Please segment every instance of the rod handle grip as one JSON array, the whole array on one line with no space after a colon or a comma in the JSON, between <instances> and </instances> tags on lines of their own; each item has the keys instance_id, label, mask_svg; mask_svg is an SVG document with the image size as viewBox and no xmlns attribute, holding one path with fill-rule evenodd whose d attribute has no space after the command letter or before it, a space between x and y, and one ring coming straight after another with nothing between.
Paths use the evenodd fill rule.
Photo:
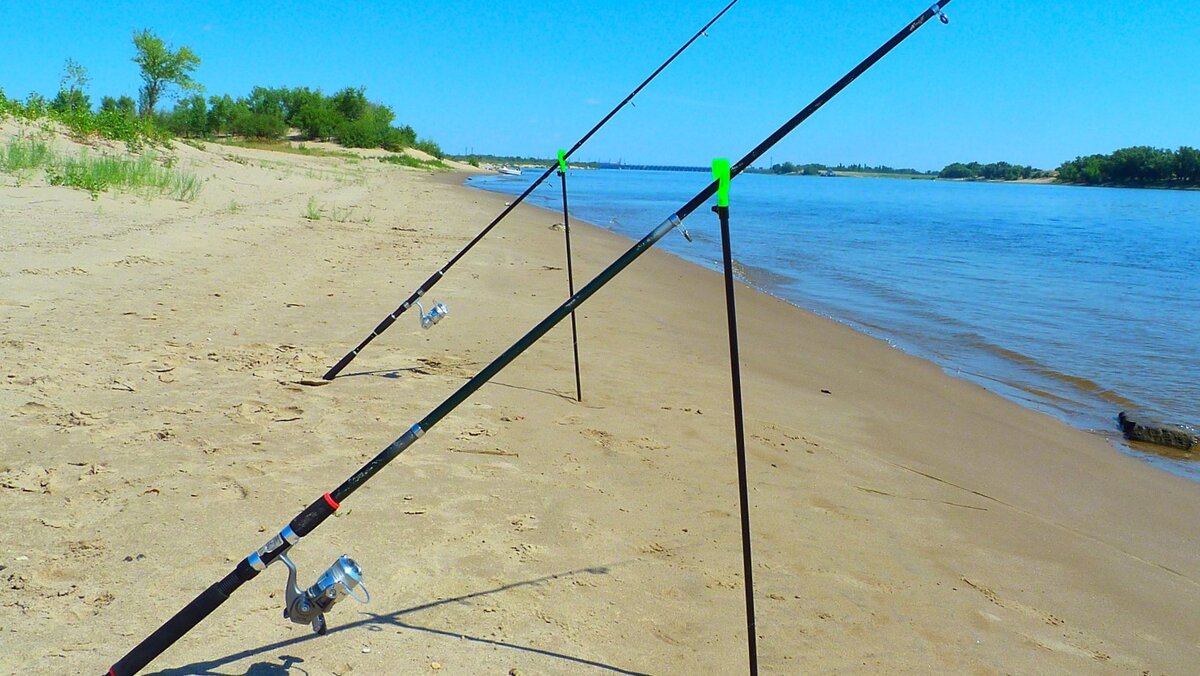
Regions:
<instances>
[{"instance_id":1,"label":"rod handle grip","mask_svg":"<svg viewBox=\"0 0 1200 676\"><path fill-rule=\"evenodd\" d=\"M300 537L306 536L337 510L340 505L335 500L331 494L326 493L312 503L293 519L289 524L295 534Z\"/></svg>"},{"instance_id":2,"label":"rod handle grip","mask_svg":"<svg viewBox=\"0 0 1200 676\"><path fill-rule=\"evenodd\" d=\"M205 590L112 666L108 674L112 676L131 676L142 669L225 602L229 597L242 583L235 570Z\"/></svg>"},{"instance_id":3,"label":"rod handle grip","mask_svg":"<svg viewBox=\"0 0 1200 676\"><path fill-rule=\"evenodd\" d=\"M355 352L352 351L343 356L339 361L321 377L325 380L332 380L357 356Z\"/></svg>"}]
</instances>

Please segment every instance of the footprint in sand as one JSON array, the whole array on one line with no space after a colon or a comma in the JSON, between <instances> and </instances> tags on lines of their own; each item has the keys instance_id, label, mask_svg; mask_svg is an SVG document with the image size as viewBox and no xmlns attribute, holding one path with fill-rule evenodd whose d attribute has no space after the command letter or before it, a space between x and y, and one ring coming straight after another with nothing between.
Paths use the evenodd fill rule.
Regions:
<instances>
[{"instance_id":1,"label":"footprint in sand","mask_svg":"<svg viewBox=\"0 0 1200 676\"><path fill-rule=\"evenodd\" d=\"M89 426L104 419L104 415L87 410L73 411L64 411L53 406L30 400L16 409L16 415L37 423L51 425L61 428L68 428Z\"/></svg>"},{"instance_id":2,"label":"footprint in sand","mask_svg":"<svg viewBox=\"0 0 1200 676\"><path fill-rule=\"evenodd\" d=\"M530 530L535 530L538 528L536 515L528 514L515 516L511 518L510 522L513 526L514 531L518 532L522 532Z\"/></svg>"},{"instance_id":3,"label":"footprint in sand","mask_svg":"<svg viewBox=\"0 0 1200 676\"><path fill-rule=\"evenodd\" d=\"M0 473L0 488L25 492L41 494L53 494L52 483L54 468L37 466L31 466L26 468L6 470Z\"/></svg>"},{"instance_id":4,"label":"footprint in sand","mask_svg":"<svg viewBox=\"0 0 1200 676\"><path fill-rule=\"evenodd\" d=\"M158 265L162 263L143 255L132 255L107 264L114 267L131 267L135 265Z\"/></svg>"},{"instance_id":5,"label":"footprint in sand","mask_svg":"<svg viewBox=\"0 0 1200 676\"><path fill-rule=\"evenodd\" d=\"M594 441L603 448L609 449L613 442L613 438L611 434L605 431L590 428L581 431L580 434Z\"/></svg>"},{"instance_id":6,"label":"footprint in sand","mask_svg":"<svg viewBox=\"0 0 1200 676\"><path fill-rule=\"evenodd\" d=\"M281 408L277 408L265 402L256 400L249 400L236 405L226 416L238 422L246 422L256 424L291 422L302 419L304 411L301 407L294 406L288 406Z\"/></svg>"},{"instance_id":7,"label":"footprint in sand","mask_svg":"<svg viewBox=\"0 0 1200 676\"><path fill-rule=\"evenodd\" d=\"M998 607L1044 625L1055 635L1043 634L1040 630L1029 633L1016 630L1023 636L1042 648L1056 652L1099 661L1108 661L1113 659L1113 654L1087 646L1101 644L1100 640L1081 631L1066 627L1065 621L1054 615L1010 599L1003 598L992 589L961 575L960 581L981 594L988 601ZM1004 618L980 611L984 616L997 622L1005 622ZM1118 656L1120 662L1133 666L1134 662L1123 656Z\"/></svg>"},{"instance_id":8,"label":"footprint in sand","mask_svg":"<svg viewBox=\"0 0 1200 676\"><path fill-rule=\"evenodd\" d=\"M668 448L668 444L658 442L648 437L644 436L633 442L632 443L637 447L644 450L659 450Z\"/></svg>"}]
</instances>

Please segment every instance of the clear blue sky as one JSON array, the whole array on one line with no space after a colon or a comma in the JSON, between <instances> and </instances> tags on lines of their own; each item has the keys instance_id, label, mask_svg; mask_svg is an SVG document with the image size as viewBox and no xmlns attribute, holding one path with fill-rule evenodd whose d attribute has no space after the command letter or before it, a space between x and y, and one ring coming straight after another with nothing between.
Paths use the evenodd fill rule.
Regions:
<instances>
[{"instance_id":1,"label":"clear blue sky","mask_svg":"<svg viewBox=\"0 0 1200 676\"><path fill-rule=\"evenodd\" d=\"M134 30L148 27L173 45L191 46L203 60L195 76L212 93L246 94L253 85L318 87L329 93L345 86L366 86L368 98L393 106L398 118L447 150L547 156L572 143L725 3L721 0L474 0L432 0L425 2L7 2L0 45L0 88L13 97L33 91L54 95L67 57L89 69L93 102L106 94L135 94L139 83L130 37ZM1052 168L1067 159L1129 145L1199 146L1200 22L1196 0L1125 2L1098 0L954 0L947 9L951 24L929 24L784 141L769 155L775 161L858 162L930 169L958 160L1005 161ZM929 0L846 0L838 2L743 0L577 155L581 159L705 165L713 155L737 158L925 8Z\"/></svg>"}]
</instances>

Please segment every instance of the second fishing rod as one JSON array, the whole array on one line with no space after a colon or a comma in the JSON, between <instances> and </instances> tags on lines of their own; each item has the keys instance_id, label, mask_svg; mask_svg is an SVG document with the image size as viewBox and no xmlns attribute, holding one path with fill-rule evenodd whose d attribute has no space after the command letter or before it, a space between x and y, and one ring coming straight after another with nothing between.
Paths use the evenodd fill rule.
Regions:
<instances>
[{"instance_id":1,"label":"second fishing rod","mask_svg":"<svg viewBox=\"0 0 1200 676\"><path fill-rule=\"evenodd\" d=\"M388 328L413 305L420 307L420 299L434 287L448 271L486 236L537 188L559 168L559 164L551 164L538 178L510 203L452 258L436 271L391 313L384 318L357 346L347 353L321 377L325 381L331 381L354 360L361 351ZM574 144L560 155L563 160L567 159L586 142L664 70L686 50L740 0L732 0L693 35ZM440 304L433 307L427 315L422 309L421 326L428 328L439 321L446 313L445 306Z\"/></svg>"}]
</instances>

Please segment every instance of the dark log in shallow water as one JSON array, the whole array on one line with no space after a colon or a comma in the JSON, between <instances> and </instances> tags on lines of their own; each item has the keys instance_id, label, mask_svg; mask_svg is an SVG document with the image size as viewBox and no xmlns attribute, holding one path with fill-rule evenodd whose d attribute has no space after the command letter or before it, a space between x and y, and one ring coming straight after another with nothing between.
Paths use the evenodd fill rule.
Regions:
<instances>
[{"instance_id":1,"label":"dark log in shallow water","mask_svg":"<svg viewBox=\"0 0 1200 676\"><path fill-rule=\"evenodd\" d=\"M1117 418L1124 435L1127 439L1155 444L1190 451L1200 447L1200 432L1187 426L1171 425L1164 424L1144 417L1138 414L1122 411Z\"/></svg>"}]
</instances>

